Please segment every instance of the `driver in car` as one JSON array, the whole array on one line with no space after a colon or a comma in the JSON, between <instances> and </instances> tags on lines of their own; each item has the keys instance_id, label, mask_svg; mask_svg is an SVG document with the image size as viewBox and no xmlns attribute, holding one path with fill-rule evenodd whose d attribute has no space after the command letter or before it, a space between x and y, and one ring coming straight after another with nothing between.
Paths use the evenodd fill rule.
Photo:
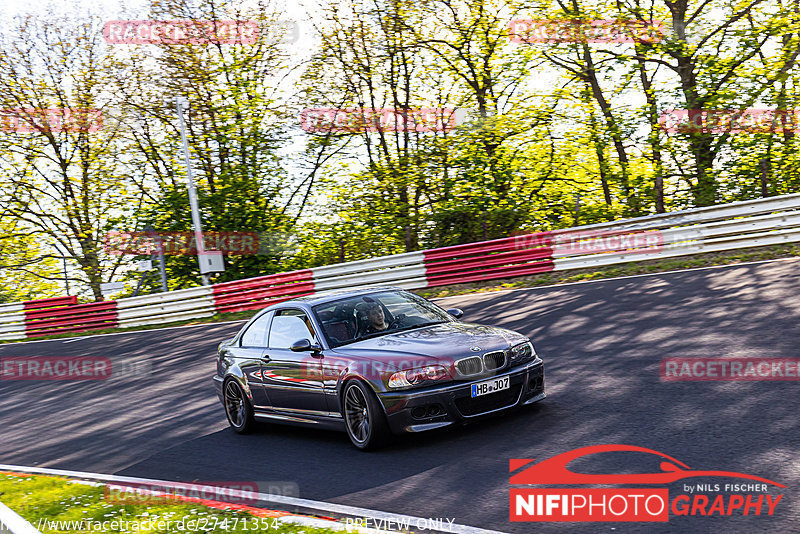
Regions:
<instances>
[{"instance_id":1,"label":"driver in car","mask_svg":"<svg viewBox=\"0 0 800 534\"><path fill-rule=\"evenodd\" d=\"M366 329L366 333L369 334L386 330L389 326L385 319L383 308L376 302L370 302L366 310L366 315L368 324Z\"/></svg>"}]
</instances>

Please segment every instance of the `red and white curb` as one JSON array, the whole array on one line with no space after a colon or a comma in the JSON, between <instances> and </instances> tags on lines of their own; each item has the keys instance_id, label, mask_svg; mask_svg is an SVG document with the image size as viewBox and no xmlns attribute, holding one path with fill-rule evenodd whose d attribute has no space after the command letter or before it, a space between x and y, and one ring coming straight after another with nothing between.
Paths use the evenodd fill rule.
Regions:
<instances>
[{"instance_id":1,"label":"red and white curb","mask_svg":"<svg viewBox=\"0 0 800 534\"><path fill-rule=\"evenodd\" d=\"M216 500L201 499L192 497L176 497L187 502L193 502L214 508L222 508L243 510L257 516L274 518L281 522L361 534L396 534L400 531L381 527L397 528L407 532L467 534L503 534L502 532L463 525L438 518L424 518L363 508L272 494L246 492L230 488L204 487L204 493L214 494ZM0 464L0 471L15 473L38 474L63 477L95 484L104 484L116 490L127 489L141 493L143 486L168 490L185 488L187 483L66 470L23 466ZM284 510L256 507L227 503L225 498L255 499L266 506L277 506ZM175 492L170 492L169 496L175 496ZM366 527L373 524L376 528Z\"/></svg>"}]
</instances>

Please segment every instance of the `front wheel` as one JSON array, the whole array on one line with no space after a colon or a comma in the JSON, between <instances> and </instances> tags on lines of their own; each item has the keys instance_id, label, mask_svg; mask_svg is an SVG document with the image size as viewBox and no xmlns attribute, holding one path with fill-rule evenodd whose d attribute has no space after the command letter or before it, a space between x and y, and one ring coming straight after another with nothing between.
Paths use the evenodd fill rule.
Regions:
<instances>
[{"instance_id":1,"label":"front wheel","mask_svg":"<svg viewBox=\"0 0 800 534\"><path fill-rule=\"evenodd\" d=\"M374 394L367 385L357 379L347 383L344 388L343 399L344 414L347 433L354 446L361 450L369 450L374 449L385 443L389 433L385 415L381 406Z\"/></svg>"},{"instance_id":2,"label":"front wheel","mask_svg":"<svg viewBox=\"0 0 800 534\"><path fill-rule=\"evenodd\" d=\"M237 433L244 434L250 432L255 425L253 409L245 393L241 387L236 381L231 379L226 382L224 386L224 401L226 414L229 424Z\"/></svg>"}]
</instances>

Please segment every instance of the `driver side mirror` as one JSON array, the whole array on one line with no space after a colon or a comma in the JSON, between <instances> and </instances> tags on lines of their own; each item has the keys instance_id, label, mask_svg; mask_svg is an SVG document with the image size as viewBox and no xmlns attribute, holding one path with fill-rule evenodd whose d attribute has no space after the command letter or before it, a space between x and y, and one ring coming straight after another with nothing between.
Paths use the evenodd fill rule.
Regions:
<instances>
[{"instance_id":1,"label":"driver side mirror","mask_svg":"<svg viewBox=\"0 0 800 534\"><path fill-rule=\"evenodd\" d=\"M319 346L315 344L312 344L310 340L306 339L302 339L295 342L291 345L290 350L294 352L312 352L320 350Z\"/></svg>"},{"instance_id":2,"label":"driver side mirror","mask_svg":"<svg viewBox=\"0 0 800 534\"><path fill-rule=\"evenodd\" d=\"M464 312L460 309L457 308L453 308L451 309L446 310L448 314L449 314L457 319L462 317Z\"/></svg>"}]
</instances>

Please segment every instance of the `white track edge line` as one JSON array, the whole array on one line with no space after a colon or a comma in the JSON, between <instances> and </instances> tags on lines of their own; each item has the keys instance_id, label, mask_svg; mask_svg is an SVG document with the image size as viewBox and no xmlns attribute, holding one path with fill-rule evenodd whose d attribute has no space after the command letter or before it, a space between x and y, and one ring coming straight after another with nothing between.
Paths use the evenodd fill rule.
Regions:
<instances>
[{"instance_id":1,"label":"white track edge line","mask_svg":"<svg viewBox=\"0 0 800 534\"><path fill-rule=\"evenodd\" d=\"M386 521L391 520L395 522L399 519L411 521L415 524L419 521L428 521L428 519L409 515L372 510L364 508L299 498L258 493L259 500L294 506L310 508L326 513L335 513L357 517L367 517ZM176 484L187 484L187 482L169 481L86 472L46 468L0 464L0 470L27 473L36 473L61 476L73 478L82 478L112 482L159 485L166 487ZM448 531L457 534L506 534L502 532L453 523Z\"/></svg>"}]
</instances>

